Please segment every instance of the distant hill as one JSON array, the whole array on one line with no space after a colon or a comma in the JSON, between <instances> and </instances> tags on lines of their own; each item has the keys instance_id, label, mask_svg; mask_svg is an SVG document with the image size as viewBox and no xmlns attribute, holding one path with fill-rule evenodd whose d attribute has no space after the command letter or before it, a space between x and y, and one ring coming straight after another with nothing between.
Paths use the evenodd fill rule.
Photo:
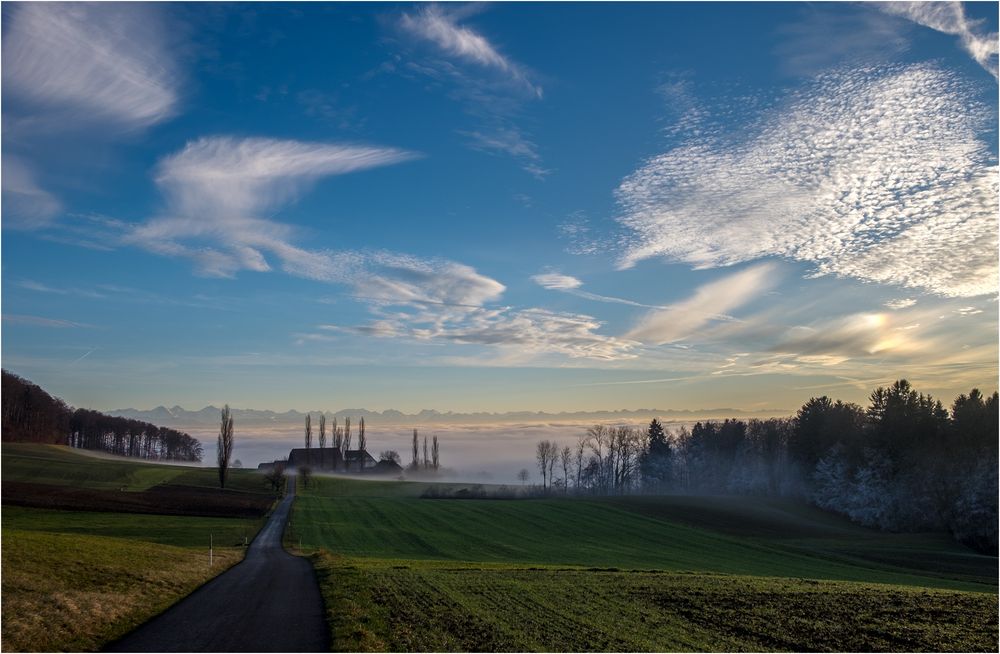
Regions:
<instances>
[{"instance_id":1,"label":"distant hill","mask_svg":"<svg viewBox=\"0 0 1000 654\"><path fill-rule=\"evenodd\" d=\"M556 413L524 411L496 413L492 412L461 413L424 409L414 414L407 414L394 409L376 411L353 407L332 412L310 411L314 417L324 412L328 420L364 417L366 421L374 420L384 424L408 424L543 422L610 421L658 417L662 419L687 421L717 418L786 416L795 412L785 409L747 410L728 408L686 410L670 409L650 409L561 412ZM108 411L109 415L156 422L160 424L180 426L213 425L219 421L221 408L209 405L199 410L190 411L178 406L168 408L161 406L146 410L130 408ZM253 409L232 409L233 419L241 425L275 425L298 424L304 420L305 413L295 410L281 412Z\"/></svg>"}]
</instances>

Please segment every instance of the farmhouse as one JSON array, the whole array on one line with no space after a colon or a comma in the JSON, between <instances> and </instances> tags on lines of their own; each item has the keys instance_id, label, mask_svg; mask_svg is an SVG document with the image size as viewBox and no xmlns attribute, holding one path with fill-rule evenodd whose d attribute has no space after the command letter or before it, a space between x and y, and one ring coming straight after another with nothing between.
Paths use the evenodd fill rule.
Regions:
<instances>
[{"instance_id":1,"label":"farmhouse","mask_svg":"<svg viewBox=\"0 0 1000 654\"><path fill-rule=\"evenodd\" d=\"M295 448L290 451L287 465L294 467L307 466L315 470L324 470L344 472L368 472L376 468L378 462L365 450L348 450L342 453L338 448Z\"/></svg>"}]
</instances>

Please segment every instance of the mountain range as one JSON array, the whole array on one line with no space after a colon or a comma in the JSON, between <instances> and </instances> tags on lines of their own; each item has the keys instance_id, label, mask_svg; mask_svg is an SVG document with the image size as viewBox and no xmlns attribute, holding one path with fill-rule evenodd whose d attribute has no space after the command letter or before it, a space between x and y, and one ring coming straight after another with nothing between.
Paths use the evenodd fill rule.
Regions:
<instances>
[{"instance_id":1,"label":"mountain range","mask_svg":"<svg viewBox=\"0 0 1000 654\"><path fill-rule=\"evenodd\" d=\"M558 413L521 411L499 413L489 412L458 413L424 409L411 415L394 409L375 411L364 409L344 409L333 412L310 411L315 421L322 412L330 422L335 418L341 423L349 416L354 422L363 417L369 423L374 421L384 424L459 423L535 422L566 421L572 422L590 420L598 421L660 417L667 420L691 420L715 418L786 416L794 412L783 409L765 409L748 411L743 409L719 408L715 409L680 410L647 409L563 412ZM176 405L170 408L160 406L146 410L130 408L107 411L109 415L141 420L164 426L183 426L212 425L219 422L221 409L211 405L192 412ZM234 422L243 425L281 425L302 424L307 413L294 410L280 412L252 409L231 409Z\"/></svg>"}]
</instances>

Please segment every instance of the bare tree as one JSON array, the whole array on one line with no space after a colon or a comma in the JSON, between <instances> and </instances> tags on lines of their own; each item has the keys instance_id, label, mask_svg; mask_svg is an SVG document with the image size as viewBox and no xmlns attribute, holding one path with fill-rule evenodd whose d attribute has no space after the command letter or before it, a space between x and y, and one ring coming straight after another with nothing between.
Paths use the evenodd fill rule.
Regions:
<instances>
[{"instance_id":1,"label":"bare tree","mask_svg":"<svg viewBox=\"0 0 1000 654\"><path fill-rule=\"evenodd\" d=\"M600 493L624 493L631 489L637 479L639 457L643 448L643 439L640 431L628 426L609 427L604 425L596 425L589 428L584 442L591 452L590 461L587 468L593 472L589 477L591 486Z\"/></svg>"},{"instance_id":2,"label":"bare tree","mask_svg":"<svg viewBox=\"0 0 1000 654\"><path fill-rule=\"evenodd\" d=\"M560 453L560 459L564 475L563 478L563 487L564 493L568 493L569 481L569 472L572 454L569 446L565 446Z\"/></svg>"},{"instance_id":3,"label":"bare tree","mask_svg":"<svg viewBox=\"0 0 1000 654\"><path fill-rule=\"evenodd\" d=\"M575 488L577 493L579 493L581 485L581 478L583 466L583 458L585 447L585 438L581 438L578 443L575 453L575 459L576 481Z\"/></svg>"},{"instance_id":4,"label":"bare tree","mask_svg":"<svg viewBox=\"0 0 1000 654\"><path fill-rule=\"evenodd\" d=\"M412 443L412 457L411 468L416 469L418 466L418 431L415 427L413 430Z\"/></svg>"},{"instance_id":5,"label":"bare tree","mask_svg":"<svg viewBox=\"0 0 1000 654\"><path fill-rule=\"evenodd\" d=\"M220 487L224 488L228 475L228 471L233 450L234 440L234 425L233 420L229 406L226 404L221 413L221 419L217 456Z\"/></svg>"},{"instance_id":6,"label":"bare tree","mask_svg":"<svg viewBox=\"0 0 1000 654\"><path fill-rule=\"evenodd\" d=\"M276 462L269 472L265 475L265 479L270 485L272 489L277 492L283 488L285 480L285 467L283 463Z\"/></svg>"},{"instance_id":7,"label":"bare tree","mask_svg":"<svg viewBox=\"0 0 1000 654\"><path fill-rule=\"evenodd\" d=\"M363 416L362 416L359 423L358 448L360 451L364 451L366 449L366 445L365 422Z\"/></svg>"},{"instance_id":8,"label":"bare tree","mask_svg":"<svg viewBox=\"0 0 1000 654\"><path fill-rule=\"evenodd\" d=\"M302 483L303 488L308 488L310 484L312 477L312 469L308 466L300 466L298 469L298 476Z\"/></svg>"},{"instance_id":9,"label":"bare tree","mask_svg":"<svg viewBox=\"0 0 1000 654\"><path fill-rule=\"evenodd\" d=\"M423 468L428 468L429 466L428 447L428 443L427 438L428 437L424 436L423 441Z\"/></svg>"},{"instance_id":10,"label":"bare tree","mask_svg":"<svg viewBox=\"0 0 1000 654\"><path fill-rule=\"evenodd\" d=\"M553 485L555 480L554 475L554 466L559 456L558 445L553 441L549 441L550 455L548 461L549 470L548 471L550 489Z\"/></svg>"},{"instance_id":11,"label":"bare tree","mask_svg":"<svg viewBox=\"0 0 1000 654\"><path fill-rule=\"evenodd\" d=\"M517 477L521 482L523 486L528 480L530 475L528 470L523 467L518 473Z\"/></svg>"},{"instance_id":12,"label":"bare tree","mask_svg":"<svg viewBox=\"0 0 1000 654\"><path fill-rule=\"evenodd\" d=\"M401 461L400 455L394 450L386 450L380 453L380 461L391 461L399 465Z\"/></svg>"},{"instance_id":13,"label":"bare tree","mask_svg":"<svg viewBox=\"0 0 1000 654\"><path fill-rule=\"evenodd\" d=\"M536 460L543 478L543 490L548 489L548 482L551 470L552 464L556 455L556 449L554 445L551 441L544 440L539 442L536 447Z\"/></svg>"},{"instance_id":14,"label":"bare tree","mask_svg":"<svg viewBox=\"0 0 1000 654\"><path fill-rule=\"evenodd\" d=\"M434 470L439 470L439 447L438 438L435 434L432 441L432 466Z\"/></svg>"},{"instance_id":15,"label":"bare tree","mask_svg":"<svg viewBox=\"0 0 1000 654\"><path fill-rule=\"evenodd\" d=\"M307 413L305 417L305 448L308 450L311 446L312 437L311 414Z\"/></svg>"}]
</instances>

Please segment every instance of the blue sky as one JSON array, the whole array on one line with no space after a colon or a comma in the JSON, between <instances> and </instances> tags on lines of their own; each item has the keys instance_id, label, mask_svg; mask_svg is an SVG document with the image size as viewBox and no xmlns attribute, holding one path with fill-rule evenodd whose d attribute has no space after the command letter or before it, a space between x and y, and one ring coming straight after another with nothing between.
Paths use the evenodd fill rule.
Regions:
<instances>
[{"instance_id":1,"label":"blue sky","mask_svg":"<svg viewBox=\"0 0 1000 654\"><path fill-rule=\"evenodd\" d=\"M579 410L625 408L790 408L820 393L862 402L873 387L902 377L946 400L975 386L993 391L997 377L997 3L798 4L111 4L5 3L3 7L3 365L80 407L222 404L279 409Z\"/></svg>"}]
</instances>

